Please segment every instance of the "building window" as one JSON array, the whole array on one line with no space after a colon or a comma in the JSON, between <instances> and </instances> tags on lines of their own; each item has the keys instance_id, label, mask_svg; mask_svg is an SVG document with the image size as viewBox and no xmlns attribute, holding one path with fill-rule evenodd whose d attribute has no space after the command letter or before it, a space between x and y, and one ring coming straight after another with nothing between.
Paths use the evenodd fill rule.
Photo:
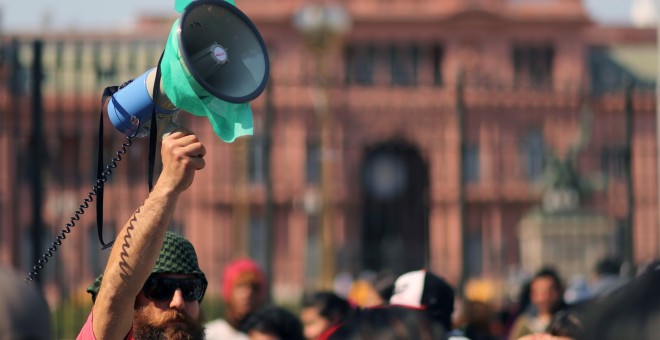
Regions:
<instances>
[{"instance_id":1,"label":"building window","mask_svg":"<svg viewBox=\"0 0 660 340\"><path fill-rule=\"evenodd\" d=\"M9 72L8 79L6 80L9 92L12 96L16 97L25 95L28 91L29 79L30 76L28 68L22 65L22 60L21 55L25 53L27 46L18 42L18 40L14 40L6 45L4 45L1 53L3 64L11 68L11 72Z\"/></svg>"},{"instance_id":2,"label":"building window","mask_svg":"<svg viewBox=\"0 0 660 340\"><path fill-rule=\"evenodd\" d=\"M464 145L462 152L462 173L463 181L467 183L472 182L477 182L479 179L480 168L479 157L479 149L477 145Z\"/></svg>"},{"instance_id":3,"label":"building window","mask_svg":"<svg viewBox=\"0 0 660 340\"><path fill-rule=\"evenodd\" d=\"M320 271L322 254L321 251L322 247L321 240L321 224L320 215L316 214L310 214L308 217L306 254L306 277L312 280L320 277Z\"/></svg>"},{"instance_id":4,"label":"building window","mask_svg":"<svg viewBox=\"0 0 660 340\"><path fill-rule=\"evenodd\" d=\"M417 82L418 61L419 55L419 47L417 46L408 47L396 46L390 46L391 84L394 86L415 86Z\"/></svg>"},{"instance_id":5,"label":"building window","mask_svg":"<svg viewBox=\"0 0 660 340\"><path fill-rule=\"evenodd\" d=\"M468 275L471 277L481 276L483 269L483 233L481 229L476 226L472 226L468 231L467 250L468 258L466 259L467 265Z\"/></svg>"},{"instance_id":6,"label":"building window","mask_svg":"<svg viewBox=\"0 0 660 340\"><path fill-rule=\"evenodd\" d=\"M625 147L608 146L610 147L604 147L601 153L601 165L603 173L610 178L615 178L620 179L624 178L627 172L627 165L628 159L626 149Z\"/></svg>"},{"instance_id":7,"label":"building window","mask_svg":"<svg viewBox=\"0 0 660 340\"><path fill-rule=\"evenodd\" d=\"M320 145L318 142L319 141L307 142L306 153L306 180L308 184L320 184L321 170L320 172L321 150Z\"/></svg>"},{"instance_id":8,"label":"building window","mask_svg":"<svg viewBox=\"0 0 660 340\"><path fill-rule=\"evenodd\" d=\"M373 77L375 66L375 57L376 55L374 46L354 46L348 46L345 52L345 83L348 85L352 85L369 86L373 85Z\"/></svg>"},{"instance_id":9,"label":"building window","mask_svg":"<svg viewBox=\"0 0 660 340\"><path fill-rule=\"evenodd\" d=\"M514 81L517 86L530 86L535 87L544 86L548 86L552 84L552 79L554 52L553 46L518 46L514 47L513 51Z\"/></svg>"},{"instance_id":10,"label":"building window","mask_svg":"<svg viewBox=\"0 0 660 340\"><path fill-rule=\"evenodd\" d=\"M646 64L640 60L655 58L657 48L653 45L644 45L642 46L632 46L628 47L620 46L611 47L597 46L589 48L588 55L589 80L593 94L602 94L603 92L618 91L622 91L633 81L636 89L655 89L655 81L634 71L633 65Z\"/></svg>"},{"instance_id":11,"label":"building window","mask_svg":"<svg viewBox=\"0 0 660 340\"><path fill-rule=\"evenodd\" d=\"M443 86L443 71L442 73L443 50L441 46L435 45L433 48L432 56L433 70L433 84L436 86Z\"/></svg>"},{"instance_id":12,"label":"building window","mask_svg":"<svg viewBox=\"0 0 660 340\"><path fill-rule=\"evenodd\" d=\"M253 214L250 219L249 232L249 256L253 259L265 269L268 264L267 259L267 253L266 224L263 216Z\"/></svg>"},{"instance_id":13,"label":"building window","mask_svg":"<svg viewBox=\"0 0 660 340\"><path fill-rule=\"evenodd\" d=\"M545 154L544 152L545 148L542 130L534 130L527 133L523 140L522 149L525 174L529 180L534 181L541 179L544 170L545 160Z\"/></svg>"},{"instance_id":14,"label":"building window","mask_svg":"<svg viewBox=\"0 0 660 340\"><path fill-rule=\"evenodd\" d=\"M265 138L261 135L253 135L249 140L249 155L248 170L249 182L252 184L259 184L264 182L265 176L265 166L264 162L265 158Z\"/></svg>"},{"instance_id":15,"label":"building window","mask_svg":"<svg viewBox=\"0 0 660 340\"><path fill-rule=\"evenodd\" d=\"M595 93L600 93L605 91L622 90L627 78L631 76L627 70L611 58L609 49L605 47L592 47L589 51L589 73L590 83Z\"/></svg>"},{"instance_id":16,"label":"building window","mask_svg":"<svg viewBox=\"0 0 660 340\"><path fill-rule=\"evenodd\" d=\"M617 256L621 258L625 256L626 249L629 249L631 245L629 244L627 245L630 230L628 221L624 219L615 219L615 230L613 242L613 247L614 251L613 256Z\"/></svg>"},{"instance_id":17,"label":"building window","mask_svg":"<svg viewBox=\"0 0 660 340\"><path fill-rule=\"evenodd\" d=\"M403 44L393 44L389 45L350 45L345 50L345 85L370 86L381 83L399 87L418 86L420 63L423 59L425 63L431 58L434 86L442 86L442 61L443 53L440 46L436 46L431 49L423 49L419 45ZM379 75L390 75L383 79Z\"/></svg>"}]
</instances>

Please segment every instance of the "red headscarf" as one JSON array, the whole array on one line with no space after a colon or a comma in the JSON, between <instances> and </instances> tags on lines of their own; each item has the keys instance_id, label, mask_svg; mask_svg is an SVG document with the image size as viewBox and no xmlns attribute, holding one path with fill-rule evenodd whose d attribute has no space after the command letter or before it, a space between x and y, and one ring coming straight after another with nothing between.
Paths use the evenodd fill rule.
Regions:
<instances>
[{"instance_id":1,"label":"red headscarf","mask_svg":"<svg viewBox=\"0 0 660 340\"><path fill-rule=\"evenodd\" d=\"M261 294L265 293L266 282L264 273L257 263L247 258L242 258L233 261L228 264L223 272L222 287L222 296L225 301L229 301L231 297L233 288L237 280L243 273L252 273L262 288Z\"/></svg>"}]
</instances>

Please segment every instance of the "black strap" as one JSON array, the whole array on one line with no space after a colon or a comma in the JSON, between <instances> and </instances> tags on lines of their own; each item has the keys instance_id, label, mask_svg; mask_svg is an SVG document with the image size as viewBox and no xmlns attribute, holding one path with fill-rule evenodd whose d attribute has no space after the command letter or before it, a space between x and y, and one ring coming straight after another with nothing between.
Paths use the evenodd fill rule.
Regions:
<instances>
[{"instance_id":1,"label":"black strap","mask_svg":"<svg viewBox=\"0 0 660 340\"><path fill-rule=\"evenodd\" d=\"M106 244L103 239L103 207L104 187L105 181L103 173L103 135L104 125L103 123L104 119L103 108L106 100L119 90L117 86L110 86L105 89L102 97L101 108L99 123L97 158L97 177L96 194L97 198L96 203L96 216L98 237L103 249L111 247L114 242L114 240Z\"/></svg>"},{"instance_id":2,"label":"black strap","mask_svg":"<svg viewBox=\"0 0 660 340\"><path fill-rule=\"evenodd\" d=\"M102 100L99 124L97 159L97 184L96 188L97 202L97 233L103 250L111 247L114 242L105 243L103 239L103 205L104 187L105 181L103 173L103 122L104 118L103 109L106 100L120 89L131 83L133 79L123 83L120 87L114 86L105 87ZM152 111L150 126L149 165L148 163L148 184L150 193L153 189L153 179L157 138L156 104L154 104ZM153 99L158 97L160 90L161 69L160 65L164 54L164 50L159 60L153 90Z\"/></svg>"},{"instance_id":3,"label":"black strap","mask_svg":"<svg viewBox=\"0 0 660 340\"><path fill-rule=\"evenodd\" d=\"M152 92L153 94L154 104L152 110L151 120L150 125L150 136L148 173L148 182L149 191L150 193L153 189L154 169L155 165L155 160L157 141L157 134L156 109L157 105L155 101L158 97L160 93L161 67L161 62L163 58L164 50L160 57L159 61L157 65L155 79Z\"/></svg>"},{"instance_id":4,"label":"black strap","mask_svg":"<svg viewBox=\"0 0 660 340\"><path fill-rule=\"evenodd\" d=\"M154 103L150 125L150 137L148 161L148 184L149 192L153 191L153 182L155 162L155 155L157 140L157 125L156 120L155 109L156 105Z\"/></svg>"}]
</instances>

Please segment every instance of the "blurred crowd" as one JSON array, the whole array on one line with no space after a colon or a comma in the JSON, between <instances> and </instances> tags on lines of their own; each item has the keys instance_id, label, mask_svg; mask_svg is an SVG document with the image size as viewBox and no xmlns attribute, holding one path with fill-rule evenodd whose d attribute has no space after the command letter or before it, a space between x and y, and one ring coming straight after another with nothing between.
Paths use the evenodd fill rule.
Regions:
<instances>
[{"instance_id":1,"label":"blurred crowd","mask_svg":"<svg viewBox=\"0 0 660 340\"><path fill-rule=\"evenodd\" d=\"M643 265L634 274L617 259L606 258L598 262L591 273L585 273L586 279L574 279L565 286L560 272L551 267L540 268L534 275L523 282L517 298L505 303L498 303L481 298L476 294L465 294L448 283L441 275L422 269L398 275L385 271L380 273L364 272L354 278L346 272L337 276L333 291L310 291L303 296L298 311L292 311L266 302L267 283L261 271L255 263L245 259L228 266L222 284L223 296L228 308L225 319L211 321L207 326L207 339L241 339L264 340L289 339L424 339L478 340L583 339L657 339L656 328L660 329L660 323L654 321L660 309L654 287L660 284L659 262L653 262Z\"/></svg>"},{"instance_id":2,"label":"blurred crowd","mask_svg":"<svg viewBox=\"0 0 660 340\"><path fill-rule=\"evenodd\" d=\"M355 279L346 273L338 275L333 291L310 292L304 296L298 315L283 308L270 305L263 307L265 283L255 264L253 273L235 277L237 286L249 285L253 295L224 296L229 308L226 320L240 336L235 339L378 339L526 340L535 339L655 339L660 326L655 320L660 309L654 287L660 284L659 262L651 262L641 266L634 274L617 259L606 258L598 262L591 273L585 273L585 278L577 278L565 285L559 272L551 267L540 268L535 274L524 282L516 299L503 304L469 297L453 287L440 275L423 269L396 276L387 271L380 273L364 272ZM207 339L229 339L226 334L220 335L207 327ZM243 310L238 318L231 310ZM223 281L223 290L233 284Z\"/></svg>"},{"instance_id":3,"label":"blurred crowd","mask_svg":"<svg viewBox=\"0 0 660 340\"><path fill-rule=\"evenodd\" d=\"M597 264L587 280L572 280L566 288L559 272L550 267L541 268L521 286L518 298L505 304L468 297L450 285L442 276L424 269L409 272L397 276L387 271L380 273L365 272L355 278L345 273L337 276L334 289L326 291L311 291L304 294L297 308L278 306L268 297L269 285L263 271L255 261L245 258L235 260L226 267L219 283L226 308L222 319L208 320L205 324L206 339L240 340L373 339L527 340L536 339L655 339L660 329L659 312L660 261L647 263L633 273L614 259L604 259ZM48 306L39 293L7 269L0 272L3 304L0 326L0 339L46 339L51 330L48 320Z\"/></svg>"}]
</instances>

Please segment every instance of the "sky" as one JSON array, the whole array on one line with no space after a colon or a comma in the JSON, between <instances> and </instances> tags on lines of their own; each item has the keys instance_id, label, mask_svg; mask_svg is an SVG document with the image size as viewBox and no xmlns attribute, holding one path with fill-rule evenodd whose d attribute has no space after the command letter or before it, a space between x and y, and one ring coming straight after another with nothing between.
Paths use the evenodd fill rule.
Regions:
<instances>
[{"instance_id":1,"label":"sky","mask_svg":"<svg viewBox=\"0 0 660 340\"><path fill-rule=\"evenodd\" d=\"M102 30L123 25L131 25L139 13L157 13L174 14L174 0L112 0L108 1L88 0L0 0L0 30L5 33L25 31L66 30ZM586 8L593 18L600 22L615 24L628 23L631 4L634 0L583 0ZM236 2L240 9L240 0ZM265 1L277 1L275 0L261 0Z\"/></svg>"}]
</instances>

